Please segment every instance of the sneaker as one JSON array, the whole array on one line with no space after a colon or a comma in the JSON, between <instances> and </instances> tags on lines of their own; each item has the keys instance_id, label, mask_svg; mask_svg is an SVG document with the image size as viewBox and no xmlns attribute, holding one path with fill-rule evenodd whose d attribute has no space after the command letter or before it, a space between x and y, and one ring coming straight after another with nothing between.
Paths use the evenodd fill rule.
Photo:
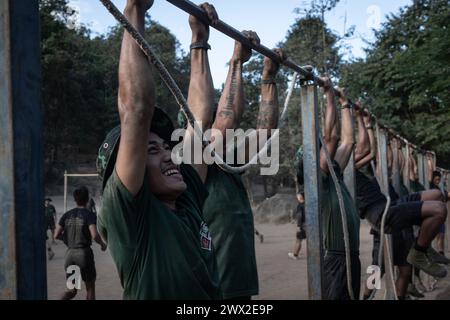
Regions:
<instances>
[{"instance_id":1,"label":"sneaker","mask_svg":"<svg viewBox=\"0 0 450 320\"><path fill-rule=\"evenodd\" d=\"M421 278L420 277L416 277L415 286L418 291L422 293L427 292L427 290L423 283L422 282Z\"/></svg>"},{"instance_id":2,"label":"sneaker","mask_svg":"<svg viewBox=\"0 0 450 320\"><path fill-rule=\"evenodd\" d=\"M439 253L434 249L430 246L428 250L427 251L427 255L430 261L431 260L433 262L446 265L450 264L450 259Z\"/></svg>"},{"instance_id":3,"label":"sneaker","mask_svg":"<svg viewBox=\"0 0 450 320\"><path fill-rule=\"evenodd\" d=\"M414 248L411 248L407 258L407 262L413 266L434 277L442 278L446 277L447 273L446 268L440 265L435 262L430 261L426 254L422 252L418 251Z\"/></svg>"},{"instance_id":4,"label":"sneaker","mask_svg":"<svg viewBox=\"0 0 450 320\"><path fill-rule=\"evenodd\" d=\"M289 252L288 255L288 257L294 260L298 260L299 259L298 256L295 255L291 252Z\"/></svg>"},{"instance_id":5,"label":"sneaker","mask_svg":"<svg viewBox=\"0 0 450 320\"><path fill-rule=\"evenodd\" d=\"M407 293L416 298L424 298L425 296L420 292L417 289L414 285L410 283L408 286Z\"/></svg>"}]
</instances>

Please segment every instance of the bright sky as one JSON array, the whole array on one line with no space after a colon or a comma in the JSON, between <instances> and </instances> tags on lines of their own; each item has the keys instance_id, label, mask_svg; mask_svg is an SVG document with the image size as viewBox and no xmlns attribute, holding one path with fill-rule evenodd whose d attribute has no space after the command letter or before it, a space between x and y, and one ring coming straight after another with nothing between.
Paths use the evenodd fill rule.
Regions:
<instances>
[{"instance_id":1,"label":"bright sky","mask_svg":"<svg viewBox=\"0 0 450 320\"><path fill-rule=\"evenodd\" d=\"M279 42L284 40L290 27L295 21L297 16L294 12L295 8L309 6L310 0L208 0L209 3L213 4L218 12L220 19L239 30L253 30L257 32L261 39L263 45L272 48ZM341 35L352 25L356 26L355 37L344 42L352 49L343 52L346 59L365 56L363 49L366 45L363 40L373 41L372 27L377 29L389 14L398 12L400 7L411 4L411 0L341 0L336 8L326 15L326 20L330 28ZM168 28L180 41L182 50L189 51L191 36L186 14L166 1L162 0L156 0L151 10L152 18ZM98 0L70 0L70 5L79 12L79 21L90 26L95 32L102 33L106 32L110 26L115 25L115 21ZM227 71L226 64L231 56L234 44L233 40L212 29L210 43L213 49L210 53L210 61L215 87L220 87L226 77ZM120 10L125 7L126 0L112 0ZM198 4L203 1L193 1Z\"/></svg>"}]
</instances>

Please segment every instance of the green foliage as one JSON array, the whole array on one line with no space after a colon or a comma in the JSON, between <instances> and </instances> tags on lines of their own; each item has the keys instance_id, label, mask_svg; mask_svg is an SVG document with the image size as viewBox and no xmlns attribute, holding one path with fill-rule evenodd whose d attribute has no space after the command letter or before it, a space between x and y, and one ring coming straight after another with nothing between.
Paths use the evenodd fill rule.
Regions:
<instances>
[{"instance_id":1,"label":"green foliage","mask_svg":"<svg viewBox=\"0 0 450 320\"><path fill-rule=\"evenodd\" d=\"M450 168L450 123L450 37L448 36L450 19L450 9L446 0L422 0L402 9L398 15L391 15L380 31L376 33L376 40L367 51L367 59L354 61L343 68L342 85L346 87L354 98L360 96L366 99L368 105L381 121L392 127L416 144L437 152L439 165Z\"/></svg>"},{"instance_id":2,"label":"green foliage","mask_svg":"<svg viewBox=\"0 0 450 320\"><path fill-rule=\"evenodd\" d=\"M67 27L73 14L68 8L66 0L42 0L40 4L43 90L42 94L44 113L44 128L46 175L50 178L51 169L57 167L63 168L82 159L84 154L93 159L107 132L119 124L117 104L118 78L117 74L123 30L118 26L111 28L107 34L95 38L91 37L90 30L83 26L74 29ZM179 43L169 30L147 17L145 37L186 95L189 81L189 57L179 50ZM172 96L160 79L156 75L157 97L157 104L167 112L175 122L179 108ZM58 171L52 174L59 175Z\"/></svg>"}]
</instances>

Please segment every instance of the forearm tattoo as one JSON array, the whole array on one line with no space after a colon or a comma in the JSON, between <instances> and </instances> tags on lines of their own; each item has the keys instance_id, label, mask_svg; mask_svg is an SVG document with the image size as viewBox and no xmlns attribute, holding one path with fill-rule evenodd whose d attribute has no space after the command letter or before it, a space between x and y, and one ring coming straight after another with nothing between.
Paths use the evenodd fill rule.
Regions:
<instances>
[{"instance_id":1,"label":"forearm tattoo","mask_svg":"<svg viewBox=\"0 0 450 320\"><path fill-rule=\"evenodd\" d=\"M239 67L237 63L235 63L231 66L232 70L231 79L230 90L226 99L226 104L224 108L224 109L219 111L218 116L219 116L226 119L233 119L235 114L235 110L234 110L236 95L238 87L237 82L237 78L239 70Z\"/></svg>"},{"instance_id":2,"label":"forearm tattoo","mask_svg":"<svg viewBox=\"0 0 450 320\"><path fill-rule=\"evenodd\" d=\"M273 129L277 127L277 120L278 106L277 101L273 100L262 100L261 103L257 121L257 128L264 129Z\"/></svg>"}]
</instances>

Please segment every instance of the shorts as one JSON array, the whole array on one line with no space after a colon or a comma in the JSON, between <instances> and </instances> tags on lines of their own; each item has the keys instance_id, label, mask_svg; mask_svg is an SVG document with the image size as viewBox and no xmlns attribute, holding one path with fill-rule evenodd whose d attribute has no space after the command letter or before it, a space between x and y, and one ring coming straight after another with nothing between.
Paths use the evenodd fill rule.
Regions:
<instances>
[{"instance_id":1,"label":"shorts","mask_svg":"<svg viewBox=\"0 0 450 320\"><path fill-rule=\"evenodd\" d=\"M421 201L421 193L415 193L402 197L392 204L388 210L385 223L385 233L390 234L403 231L403 229L411 227L415 225L420 226L423 220L422 215L422 211L423 201ZM385 207L386 202L382 202L375 204L366 209L365 217L374 229L379 232L381 228L381 222Z\"/></svg>"},{"instance_id":2,"label":"shorts","mask_svg":"<svg viewBox=\"0 0 450 320\"><path fill-rule=\"evenodd\" d=\"M445 224L442 224L439 229L439 233L441 234L445 234L446 232L446 228Z\"/></svg>"},{"instance_id":3,"label":"shorts","mask_svg":"<svg viewBox=\"0 0 450 320\"><path fill-rule=\"evenodd\" d=\"M345 253L337 252L327 252L324 261L324 283L325 287L324 296L324 300L350 300L350 296L348 292L347 282L346 258ZM361 265L359 257L359 254L351 254L351 267L352 287L355 299L359 300L361 281Z\"/></svg>"},{"instance_id":4,"label":"shorts","mask_svg":"<svg viewBox=\"0 0 450 320\"><path fill-rule=\"evenodd\" d=\"M89 246L88 248L72 249L68 249L66 253L65 260L65 270L67 270L69 266L74 265L78 266L80 268L82 280L85 282L92 282L96 280L96 272L93 251ZM72 275L66 273L66 279Z\"/></svg>"},{"instance_id":5,"label":"shorts","mask_svg":"<svg viewBox=\"0 0 450 320\"><path fill-rule=\"evenodd\" d=\"M298 230L296 234L296 239L298 240L302 240L306 239L306 233L303 225L302 227L298 227Z\"/></svg>"},{"instance_id":6,"label":"shorts","mask_svg":"<svg viewBox=\"0 0 450 320\"><path fill-rule=\"evenodd\" d=\"M400 267L409 266L407 259L408 254L411 248L414 244L414 236L412 227L410 227L398 232L392 234L392 245L393 265ZM380 233L374 233L373 236L372 264L380 266L378 262L378 257L380 245ZM384 261L382 261L381 266L381 274L384 275Z\"/></svg>"}]
</instances>

